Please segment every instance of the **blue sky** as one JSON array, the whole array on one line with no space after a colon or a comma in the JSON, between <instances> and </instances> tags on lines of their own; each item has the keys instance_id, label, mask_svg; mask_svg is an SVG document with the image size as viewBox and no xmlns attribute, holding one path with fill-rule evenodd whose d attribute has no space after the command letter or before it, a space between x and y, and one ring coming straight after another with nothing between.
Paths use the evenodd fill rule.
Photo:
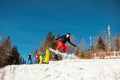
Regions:
<instances>
[{"instance_id":1,"label":"blue sky","mask_svg":"<svg viewBox=\"0 0 120 80\"><path fill-rule=\"evenodd\" d=\"M34 49L38 48L45 38L48 31L49 31L53 32L54 36L58 34L56 33L65 34L69 32L74 36L77 38L77 42L78 44L83 37L86 41L86 46L89 46L89 36L96 36L100 35L101 31L105 29L108 25L108 24L111 26L112 30L112 35L113 35L118 32L120 32L120 0L0 0L0 34L2 34L3 38L9 36L11 37L13 45L17 45L19 51L24 58L27 57L28 52L29 53L33 53Z\"/></svg>"}]
</instances>

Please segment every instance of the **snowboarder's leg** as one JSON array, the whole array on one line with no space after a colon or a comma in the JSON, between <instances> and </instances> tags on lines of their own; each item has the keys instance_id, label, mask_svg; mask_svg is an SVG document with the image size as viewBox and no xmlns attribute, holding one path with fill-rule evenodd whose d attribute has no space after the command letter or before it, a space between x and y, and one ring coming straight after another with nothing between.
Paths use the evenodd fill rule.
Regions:
<instances>
[{"instance_id":1,"label":"snowboarder's leg","mask_svg":"<svg viewBox=\"0 0 120 80\"><path fill-rule=\"evenodd\" d=\"M64 45L63 52L66 53L66 52L68 48L68 47L65 43Z\"/></svg>"},{"instance_id":2,"label":"snowboarder's leg","mask_svg":"<svg viewBox=\"0 0 120 80\"><path fill-rule=\"evenodd\" d=\"M63 42L59 41L58 40L58 45L56 49L56 50L60 51L60 49L62 49L64 47Z\"/></svg>"}]
</instances>

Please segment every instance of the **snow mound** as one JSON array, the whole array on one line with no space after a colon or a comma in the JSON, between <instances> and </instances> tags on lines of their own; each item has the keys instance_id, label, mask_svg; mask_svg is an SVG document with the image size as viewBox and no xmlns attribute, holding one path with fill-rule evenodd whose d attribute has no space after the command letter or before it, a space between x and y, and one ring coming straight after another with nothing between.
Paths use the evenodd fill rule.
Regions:
<instances>
[{"instance_id":1,"label":"snow mound","mask_svg":"<svg viewBox=\"0 0 120 80\"><path fill-rule=\"evenodd\" d=\"M44 64L40 65L39 64L27 65L16 65L8 66L2 69L0 69L0 80L120 80L120 59L93 59L89 60L73 59L65 59L67 60L57 61L52 61L48 64Z\"/></svg>"}]
</instances>

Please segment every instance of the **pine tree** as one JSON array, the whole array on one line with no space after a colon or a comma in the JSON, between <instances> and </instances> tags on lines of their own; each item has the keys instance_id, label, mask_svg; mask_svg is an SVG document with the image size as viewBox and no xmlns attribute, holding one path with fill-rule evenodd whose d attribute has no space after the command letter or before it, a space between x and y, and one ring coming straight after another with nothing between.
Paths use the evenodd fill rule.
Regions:
<instances>
[{"instance_id":1,"label":"pine tree","mask_svg":"<svg viewBox=\"0 0 120 80\"><path fill-rule=\"evenodd\" d=\"M21 63L20 59L20 55L16 46L15 45L12 49L11 55L12 55L10 58L11 63L9 64L20 64Z\"/></svg>"},{"instance_id":2,"label":"pine tree","mask_svg":"<svg viewBox=\"0 0 120 80\"><path fill-rule=\"evenodd\" d=\"M51 48L56 49L57 45L57 41L55 41L55 37L56 38L52 33L53 32L48 32L48 33L45 40L41 46L40 45L40 50L41 52L45 52L47 50L45 49ZM50 59L52 59L52 56L50 56ZM58 33L57 38L59 35Z\"/></svg>"},{"instance_id":3,"label":"pine tree","mask_svg":"<svg viewBox=\"0 0 120 80\"><path fill-rule=\"evenodd\" d=\"M47 36L42 46L40 47L40 51L43 52L48 48L50 48L50 47L54 49L56 48L57 44L58 43L54 41L55 37L55 36L52 35L52 32L48 32Z\"/></svg>"},{"instance_id":4,"label":"pine tree","mask_svg":"<svg viewBox=\"0 0 120 80\"><path fill-rule=\"evenodd\" d=\"M9 57L11 57L11 54L10 54L12 50L11 41L10 37L8 37L3 43L0 47L0 67L3 67L9 64Z\"/></svg>"},{"instance_id":5,"label":"pine tree","mask_svg":"<svg viewBox=\"0 0 120 80\"><path fill-rule=\"evenodd\" d=\"M97 46L96 47L98 51L104 51L105 49L105 45L103 41L101 36L100 35L97 41Z\"/></svg>"},{"instance_id":6,"label":"pine tree","mask_svg":"<svg viewBox=\"0 0 120 80\"><path fill-rule=\"evenodd\" d=\"M21 64L23 63L26 61L21 58L23 57L20 57L20 53L19 53L17 48L15 45L12 49L11 42L11 40L9 36L5 41L3 41L2 45L0 47L0 67L5 67L3 66L14 64ZM24 62L23 62L23 61L24 61Z\"/></svg>"},{"instance_id":7,"label":"pine tree","mask_svg":"<svg viewBox=\"0 0 120 80\"><path fill-rule=\"evenodd\" d=\"M3 43L1 47L3 49L1 51L3 55L8 55L8 57L12 49L11 42L11 40L9 36Z\"/></svg>"}]
</instances>

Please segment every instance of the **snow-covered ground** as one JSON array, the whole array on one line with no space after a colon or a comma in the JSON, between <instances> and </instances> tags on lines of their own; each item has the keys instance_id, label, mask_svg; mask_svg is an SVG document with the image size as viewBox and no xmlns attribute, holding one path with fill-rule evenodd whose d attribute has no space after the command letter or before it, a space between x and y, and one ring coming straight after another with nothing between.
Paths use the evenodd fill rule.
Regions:
<instances>
[{"instance_id":1,"label":"snow-covered ground","mask_svg":"<svg viewBox=\"0 0 120 80\"><path fill-rule=\"evenodd\" d=\"M120 59L92 59L88 60L80 59L65 59L67 60L57 61L52 61L48 64L44 64L40 65L39 64L27 65L16 65L8 66L2 69L0 69L0 80L120 80Z\"/></svg>"}]
</instances>

